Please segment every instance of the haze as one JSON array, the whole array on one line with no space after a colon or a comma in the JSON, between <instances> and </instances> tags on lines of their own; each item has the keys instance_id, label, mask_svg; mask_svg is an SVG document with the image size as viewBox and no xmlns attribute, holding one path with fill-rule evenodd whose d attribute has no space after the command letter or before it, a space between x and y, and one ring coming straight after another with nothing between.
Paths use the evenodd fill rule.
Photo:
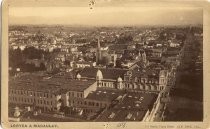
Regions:
<instances>
[{"instance_id":1,"label":"haze","mask_svg":"<svg viewBox=\"0 0 210 129\"><path fill-rule=\"evenodd\" d=\"M100 7L94 7L91 10L88 6L86 7L46 7L15 7L10 7L9 14L9 24L19 24L17 25L25 24L29 24L40 25L38 24L57 25L59 24L64 25L79 25L102 26L110 26L115 25L113 26L124 25L195 25L203 23L203 14L202 9L198 8L187 7L183 8L172 8L166 7L162 8L146 7Z\"/></svg>"}]
</instances>

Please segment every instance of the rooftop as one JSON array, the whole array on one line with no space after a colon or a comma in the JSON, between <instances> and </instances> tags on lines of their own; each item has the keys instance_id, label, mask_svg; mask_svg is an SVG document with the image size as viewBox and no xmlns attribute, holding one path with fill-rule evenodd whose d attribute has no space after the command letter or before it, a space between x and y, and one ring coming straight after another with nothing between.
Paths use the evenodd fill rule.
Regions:
<instances>
[{"instance_id":1,"label":"rooftop","mask_svg":"<svg viewBox=\"0 0 210 129\"><path fill-rule=\"evenodd\" d=\"M99 90L92 92L90 92L86 99L96 100L101 101L111 102L112 101L118 97L123 95L123 92L122 91L112 90L107 90L99 89Z\"/></svg>"},{"instance_id":2,"label":"rooftop","mask_svg":"<svg viewBox=\"0 0 210 129\"><path fill-rule=\"evenodd\" d=\"M83 91L95 82L96 81L86 80L75 80L67 78L63 77L65 76L55 77L43 77L30 74L29 75L18 77L17 77L14 79L9 81L9 87L15 89L31 90L35 91L50 92L58 93L71 90L72 91Z\"/></svg>"},{"instance_id":3,"label":"rooftop","mask_svg":"<svg viewBox=\"0 0 210 129\"><path fill-rule=\"evenodd\" d=\"M130 110L147 111L149 109L150 111L152 107L151 107L155 101L157 97L157 94L151 93L136 93L132 92L134 93L127 93L127 94L121 102L117 104L114 108L121 109L121 110L126 109Z\"/></svg>"},{"instance_id":4,"label":"rooftop","mask_svg":"<svg viewBox=\"0 0 210 129\"><path fill-rule=\"evenodd\" d=\"M97 68L87 67L83 69L80 73L80 74L82 77L91 78L96 78L96 74L99 69L102 73L103 75L104 80L105 79L110 79L115 80L120 76L122 79L124 76L124 74L129 70L124 69L114 68Z\"/></svg>"},{"instance_id":5,"label":"rooftop","mask_svg":"<svg viewBox=\"0 0 210 129\"><path fill-rule=\"evenodd\" d=\"M148 110L152 111L151 110L155 101L157 97L157 95L152 93L127 93L125 97L122 98L122 100L112 107L111 107L101 114L100 115L98 119L95 121L139 121L143 120L143 118Z\"/></svg>"},{"instance_id":6,"label":"rooftop","mask_svg":"<svg viewBox=\"0 0 210 129\"><path fill-rule=\"evenodd\" d=\"M119 121L141 121L145 115L146 112L144 111L136 111L122 110L112 109L114 110L109 110L100 115L100 117L95 121L104 122L109 121L113 122L116 121L114 122Z\"/></svg>"}]
</instances>

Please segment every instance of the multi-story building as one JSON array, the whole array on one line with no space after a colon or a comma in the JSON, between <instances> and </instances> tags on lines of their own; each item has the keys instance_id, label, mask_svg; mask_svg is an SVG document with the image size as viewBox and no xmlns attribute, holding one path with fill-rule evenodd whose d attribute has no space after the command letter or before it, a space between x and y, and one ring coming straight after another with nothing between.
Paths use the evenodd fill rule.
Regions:
<instances>
[{"instance_id":1,"label":"multi-story building","mask_svg":"<svg viewBox=\"0 0 210 129\"><path fill-rule=\"evenodd\" d=\"M95 81L87 80L74 80L63 77L39 77L31 75L27 75L23 76L17 77L14 79L9 81L9 103L15 104L18 105L27 105L32 107L36 109L40 109L44 111L59 111L62 106L73 106L74 104L73 100L75 99L86 98L91 91L95 91L97 86Z\"/></svg>"},{"instance_id":2,"label":"multi-story building","mask_svg":"<svg viewBox=\"0 0 210 129\"><path fill-rule=\"evenodd\" d=\"M154 91L159 91L163 90L166 86L167 84L168 74L168 70L164 69L163 65L152 64L151 65L145 68L141 68L137 66L131 69L127 69L107 68L84 68L78 75L82 76L80 77L82 78L90 80L95 80L97 81L97 85L98 87L109 88L119 89L123 90L124 89L131 90L135 90Z\"/></svg>"}]
</instances>

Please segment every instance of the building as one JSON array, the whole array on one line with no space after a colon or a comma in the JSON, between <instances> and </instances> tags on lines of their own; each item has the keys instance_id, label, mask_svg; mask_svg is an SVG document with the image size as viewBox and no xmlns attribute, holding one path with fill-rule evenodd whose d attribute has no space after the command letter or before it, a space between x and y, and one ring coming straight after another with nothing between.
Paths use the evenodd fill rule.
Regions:
<instances>
[{"instance_id":1,"label":"building","mask_svg":"<svg viewBox=\"0 0 210 129\"><path fill-rule=\"evenodd\" d=\"M106 110L100 114L96 120L96 121L103 122L101 121L106 122L110 121L114 122L119 121L148 121L148 117L149 118L152 111L153 107L154 104L157 99L157 94L145 93L139 93L129 92L125 94L116 98L112 103L109 109Z\"/></svg>"},{"instance_id":2,"label":"building","mask_svg":"<svg viewBox=\"0 0 210 129\"><path fill-rule=\"evenodd\" d=\"M159 91L164 90L167 85L168 74L168 70L166 70L164 66L156 64L150 64L150 65L146 67L137 65L131 69L127 69L107 68L85 68L80 72L81 78L91 80L95 80L97 81L97 85L98 87L109 88L124 90L129 90L136 91L140 90L149 91Z\"/></svg>"},{"instance_id":3,"label":"building","mask_svg":"<svg viewBox=\"0 0 210 129\"><path fill-rule=\"evenodd\" d=\"M156 57L157 58L162 57L162 49L152 49L152 57Z\"/></svg>"},{"instance_id":4,"label":"building","mask_svg":"<svg viewBox=\"0 0 210 129\"><path fill-rule=\"evenodd\" d=\"M25 75L18 77L15 78L9 81L9 103L17 105L23 105L30 106L35 109L39 109L43 111L60 111L61 107L70 106L74 106L74 104L73 100L75 99L86 98L90 92L95 91L97 87L96 83L95 81L87 80L73 80L68 78L64 76L52 77L44 77L33 75L29 74L31 75Z\"/></svg>"},{"instance_id":5,"label":"building","mask_svg":"<svg viewBox=\"0 0 210 129\"><path fill-rule=\"evenodd\" d=\"M111 88L117 88L117 79L120 77L124 78L124 74L129 70L114 68L95 68L91 67L89 68L88 67L84 68L79 74L81 75L81 78L91 80L95 80L97 81L97 85L98 87Z\"/></svg>"},{"instance_id":6,"label":"building","mask_svg":"<svg viewBox=\"0 0 210 129\"><path fill-rule=\"evenodd\" d=\"M75 64L76 69L77 68L81 68L90 67L95 67L96 66L96 62L92 62L82 61L73 61L69 63L71 64L69 65L73 68Z\"/></svg>"}]
</instances>

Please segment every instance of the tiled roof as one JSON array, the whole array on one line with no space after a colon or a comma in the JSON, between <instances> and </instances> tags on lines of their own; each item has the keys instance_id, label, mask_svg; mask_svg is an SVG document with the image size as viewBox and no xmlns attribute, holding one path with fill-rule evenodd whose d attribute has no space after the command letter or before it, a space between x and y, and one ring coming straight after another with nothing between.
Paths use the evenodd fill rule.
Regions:
<instances>
[{"instance_id":1,"label":"tiled roof","mask_svg":"<svg viewBox=\"0 0 210 129\"><path fill-rule=\"evenodd\" d=\"M83 69L80 73L80 74L82 77L91 78L96 78L96 74L98 70L102 70L101 71L103 75L103 78L106 79L110 79L115 80L119 77L123 78L125 73L129 70L124 69L110 68L92 68L87 67Z\"/></svg>"},{"instance_id":2,"label":"tiled roof","mask_svg":"<svg viewBox=\"0 0 210 129\"><path fill-rule=\"evenodd\" d=\"M123 94L123 93L119 91L116 91L112 90L114 91L110 90L98 90L90 93L89 94L86 99L88 99L102 101L110 102L117 98L119 96Z\"/></svg>"},{"instance_id":3,"label":"tiled roof","mask_svg":"<svg viewBox=\"0 0 210 129\"><path fill-rule=\"evenodd\" d=\"M157 95L156 94L146 93L127 93L123 100L116 105L114 107L110 108L101 114L100 117L95 121L141 121L145 115L148 109L151 111L153 105L157 97Z\"/></svg>"},{"instance_id":4,"label":"tiled roof","mask_svg":"<svg viewBox=\"0 0 210 129\"><path fill-rule=\"evenodd\" d=\"M102 114L101 115L96 121L103 122L112 121L110 122L116 121L114 122L125 121L141 121L143 118L146 112L144 111L135 111L123 110L111 109L113 110L109 110L105 112ZM130 119L126 117L129 115L127 114L132 114L130 118Z\"/></svg>"},{"instance_id":5,"label":"tiled roof","mask_svg":"<svg viewBox=\"0 0 210 129\"><path fill-rule=\"evenodd\" d=\"M63 77L65 76L56 77L52 77L47 79L43 79L42 77L37 77L32 75L28 75L26 76L14 79L9 81L9 87L13 89L17 89L28 90L46 92L52 92L59 93L61 89L62 93L64 92L62 91L83 91L95 82L94 80L75 80L67 78Z\"/></svg>"}]
</instances>

